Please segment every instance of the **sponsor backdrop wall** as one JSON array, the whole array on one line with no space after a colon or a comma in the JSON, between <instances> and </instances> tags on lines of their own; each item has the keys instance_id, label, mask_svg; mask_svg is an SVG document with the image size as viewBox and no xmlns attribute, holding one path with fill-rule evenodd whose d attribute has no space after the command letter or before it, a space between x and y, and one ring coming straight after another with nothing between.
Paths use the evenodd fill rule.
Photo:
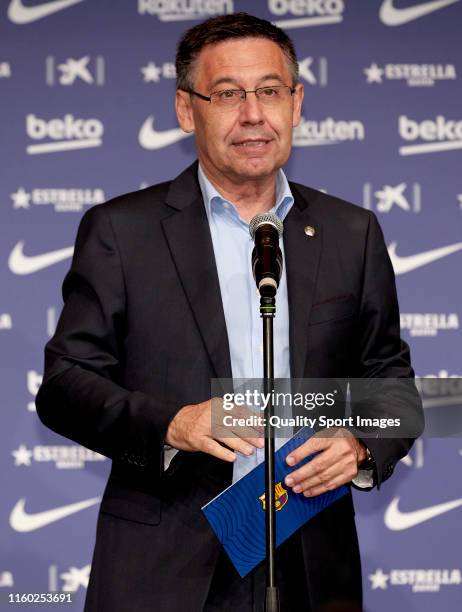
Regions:
<instances>
[{"instance_id":1,"label":"sponsor backdrop wall","mask_svg":"<svg viewBox=\"0 0 462 612\"><path fill-rule=\"evenodd\" d=\"M173 177L194 159L194 141L178 129L173 109L175 44L181 32L208 15L247 10L276 22L293 36L299 54L301 79L306 89L303 118L294 135L294 152L286 170L290 178L345 198L378 214L397 276L403 336L411 345L416 372L422 376L461 376L460 341L462 241L462 185L460 167L462 143L462 50L460 46L461 0L258 0L3 0L0 9L0 157L0 290L1 427L0 594L3 607L9 592L68 592L81 610L88 580L98 506L110 461L46 430L35 415L34 399L42 377L43 346L53 332L61 306L60 286L69 264L78 222L86 209L119 194ZM368 611L428 612L461 610L462 444L458 438L420 440L379 492L355 494L364 572L365 601Z\"/></svg>"}]
</instances>

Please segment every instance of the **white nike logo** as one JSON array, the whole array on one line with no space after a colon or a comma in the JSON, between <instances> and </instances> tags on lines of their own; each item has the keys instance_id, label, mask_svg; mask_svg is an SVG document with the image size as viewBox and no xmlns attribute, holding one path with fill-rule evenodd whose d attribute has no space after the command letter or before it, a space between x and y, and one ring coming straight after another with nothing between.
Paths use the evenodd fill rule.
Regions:
<instances>
[{"instance_id":1,"label":"white nike logo","mask_svg":"<svg viewBox=\"0 0 462 612\"><path fill-rule=\"evenodd\" d=\"M142 126L139 133L139 143L143 148L151 150L159 149L168 146L185 138L192 134L185 133L181 128L175 128L159 132L154 129L154 116L149 116L145 121Z\"/></svg>"},{"instance_id":2,"label":"white nike logo","mask_svg":"<svg viewBox=\"0 0 462 612\"><path fill-rule=\"evenodd\" d=\"M391 530L397 531L407 529L438 516L458 507L462 506L462 498L455 500L435 505L409 512L403 512L398 509L399 497L395 497L389 505L385 513L384 520L386 526Z\"/></svg>"},{"instance_id":3,"label":"white nike logo","mask_svg":"<svg viewBox=\"0 0 462 612\"><path fill-rule=\"evenodd\" d=\"M34 6L24 6L21 0L11 0L8 10L8 17L13 23L21 25L33 22L74 5L83 1L84 0L54 0Z\"/></svg>"},{"instance_id":4,"label":"white nike logo","mask_svg":"<svg viewBox=\"0 0 462 612\"><path fill-rule=\"evenodd\" d=\"M13 530L20 532L28 532L36 530L61 519L92 506L100 502L100 498L93 498L44 511L32 514L26 512L24 508L26 499L22 498L16 504L12 510L10 516L10 525Z\"/></svg>"},{"instance_id":5,"label":"white nike logo","mask_svg":"<svg viewBox=\"0 0 462 612\"><path fill-rule=\"evenodd\" d=\"M435 261L458 251L462 249L462 242L434 249L413 255L401 257L396 254L397 242L392 242L388 247L388 252L396 275L403 274Z\"/></svg>"},{"instance_id":6,"label":"white nike logo","mask_svg":"<svg viewBox=\"0 0 462 612\"><path fill-rule=\"evenodd\" d=\"M428 14L453 4L460 0L434 0L402 8L396 8L393 4L393 0L384 0L381 6L379 15L381 20L385 25L392 26L399 26L422 17Z\"/></svg>"},{"instance_id":7,"label":"white nike logo","mask_svg":"<svg viewBox=\"0 0 462 612\"><path fill-rule=\"evenodd\" d=\"M15 274L21 275L25 275L33 273L73 256L74 247L67 247L39 255L27 256L23 254L24 241L19 241L13 249L9 257L8 263L10 271Z\"/></svg>"}]
</instances>

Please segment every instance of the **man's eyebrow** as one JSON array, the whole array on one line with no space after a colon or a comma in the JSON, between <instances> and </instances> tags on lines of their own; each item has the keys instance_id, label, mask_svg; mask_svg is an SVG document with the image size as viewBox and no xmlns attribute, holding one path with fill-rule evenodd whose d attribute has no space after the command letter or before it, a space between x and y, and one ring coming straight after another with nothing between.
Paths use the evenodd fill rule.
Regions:
<instances>
[{"instance_id":1,"label":"man's eyebrow","mask_svg":"<svg viewBox=\"0 0 462 612\"><path fill-rule=\"evenodd\" d=\"M229 76L225 76L219 78L212 81L209 86L211 91L215 90L216 87L222 84L227 83L232 84L240 88L238 79ZM268 80L278 80L281 84L285 84L280 74L276 73L270 73L261 77L257 82L261 83Z\"/></svg>"}]
</instances>

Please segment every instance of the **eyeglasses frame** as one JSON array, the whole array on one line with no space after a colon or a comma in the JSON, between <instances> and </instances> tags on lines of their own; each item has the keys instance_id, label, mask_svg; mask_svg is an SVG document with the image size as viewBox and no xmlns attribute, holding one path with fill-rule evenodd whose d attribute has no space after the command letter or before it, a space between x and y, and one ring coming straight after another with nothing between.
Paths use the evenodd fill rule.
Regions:
<instances>
[{"instance_id":1,"label":"eyeglasses frame","mask_svg":"<svg viewBox=\"0 0 462 612\"><path fill-rule=\"evenodd\" d=\"M254 89L256 90L232 89L225 89L211 92L209 96L206 96L192 89L184 90L188 93L196 96L201 99L210 103L212 103L212 95L220 93L226 91L239 91L244 93L244 98L241 97L240 104L246 101L248 93L255 93L258 100L259 98L256 92L260 90L275 88L288 88L292 97L296 91L296 87L292 86L284 85L275 85L273 86L264 86Z\"/></svg>"}]
</instances>

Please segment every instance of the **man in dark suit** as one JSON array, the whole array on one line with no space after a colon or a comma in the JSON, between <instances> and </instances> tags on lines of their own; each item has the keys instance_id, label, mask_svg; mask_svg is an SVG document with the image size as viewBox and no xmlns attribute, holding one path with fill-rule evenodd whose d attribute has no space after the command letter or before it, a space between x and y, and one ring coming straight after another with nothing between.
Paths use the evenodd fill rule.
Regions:
<instances>
[{"instance_id":1,"label":"man in dark suit","mask_svg":"<svg viewBox=\"0 0 462 612\"><path fill-rule=\"evenodd\" d=\"M101 506L86 605L87 612L175 612L209 610L260 610L265 585L262 566L241 581L199 509L230 484L238 462L255 456L262 443L258 437L214 438L211 426L211 379L247 374L245 333L250 320L236 318L236 312L249 312L249 304L230 302L227 239L240 241L252 216L271 209L284 218L284 277L278 297L280 319L275 349L281 373L296 377L413 377L407 345L401 341L394 276L378 223L371 213L286 179L281 170L290 155L292 129L299 121L303 96L293 45L284 32L263 20L241 14L210 19L184 34L177 53L177 117L183 130L195 133L199 160L173 180L93 208L84 215L78 233L73 261L63 286L64 308L55 334L46 347L45 379L36 399L39 418L53 430L112 458L112 468ZM278 570L282 610L361 610L361 574L352 500L349 493L314 518L280 547ZM293 459L294 470L285 483L298 495L314 496L352 481L369 489L388 478L413 441L408 439L360 440L344 430L340 436L318 437L302 445ZM309 464L297 469L297 463L315 450L321 452ZM252 284L250 264L235 283ZM164 456L168 446L175 455L168 467Z\"/></svg>"}]
</instances>

